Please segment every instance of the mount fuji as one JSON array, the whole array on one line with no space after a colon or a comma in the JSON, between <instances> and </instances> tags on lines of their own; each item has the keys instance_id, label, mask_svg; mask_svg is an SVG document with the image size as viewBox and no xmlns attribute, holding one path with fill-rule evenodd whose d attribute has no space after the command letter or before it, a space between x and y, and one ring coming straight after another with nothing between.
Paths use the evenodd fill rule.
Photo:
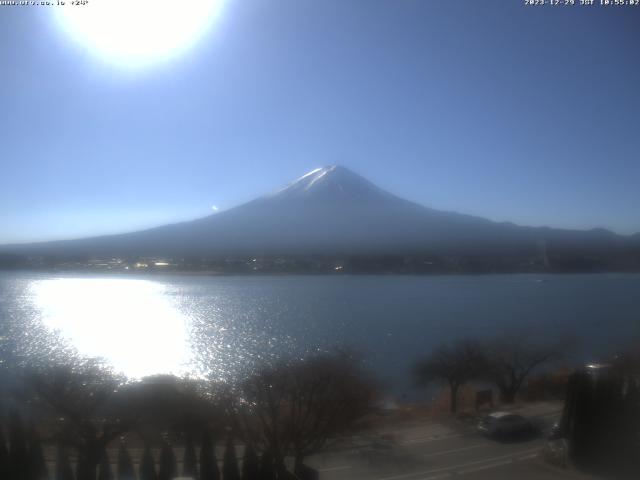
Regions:
<instances>
[{"instance_id":1,"label":"mount fuji","mask_svg":"<svg viewBox=\"0 0 640 480\"><path fill-rule=\"evenodd\" d=\"M622 236L603 229L583 231L519 226L509 223L499 223L473 216L436 210L405 200L383 190L347 168L334 165L311 171L279 190L228 210L195 220L130 233L82 239L0 247L3 253L53 255L191 257L199 256L288 255L427 255L491 256L527 258L548 254L594 256L640 255L640 236Z\"/></svg>"}]
</instances>

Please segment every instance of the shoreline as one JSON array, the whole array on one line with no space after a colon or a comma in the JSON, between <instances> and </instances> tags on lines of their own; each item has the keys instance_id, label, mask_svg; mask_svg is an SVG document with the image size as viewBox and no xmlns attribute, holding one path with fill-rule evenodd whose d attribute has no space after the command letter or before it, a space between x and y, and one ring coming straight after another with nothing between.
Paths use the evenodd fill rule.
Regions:
<instances>
[{"instance_id":1,"label":"shoreline","mask_svg":"<svg viewBox=\"0 0 640 480\"><path fill-rule=\"evenodd\" d=\"M509 275L536 276L596 275L640 275L640 270L572 271L502 271L468 272L445 271L441 272L406 272L384 271L343 271L339 272L325 271L231 271L209 270L193 270L129 269L69 268L13 268L0 269L0 273L64 274L94 274L151 276L168 275L202 277L281 277L298 276L355 277L374 276L397 277L472 277Z\"/></svg>"}]
</instances>

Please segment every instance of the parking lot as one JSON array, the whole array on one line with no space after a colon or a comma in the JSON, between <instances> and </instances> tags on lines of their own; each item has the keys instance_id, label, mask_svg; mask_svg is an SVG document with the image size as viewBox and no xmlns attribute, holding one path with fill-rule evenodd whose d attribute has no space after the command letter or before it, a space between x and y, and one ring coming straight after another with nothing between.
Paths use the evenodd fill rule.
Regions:
<instances>
[{"instance_id":1,"label":"parking lot","mask_svg":"<svg viewBox=\"0 0 640 480\"><path fill-rule=\"evenodd\" d=\"M517 411L532 420L538 429L537 433L508 439L496 440L480 435L476 430L473 421L464 422L444 419L415 420L392 427L384 427L358 439L348 448L312 458L308 463L319 470L321 480L373 479L378 480L433 480L454 477L466 477L476 479L534 479L577 478L576 474L553 467L542 459L543 449L546 443L545 437L552 425L560 417L560 407L556 404L540 404L522 408Z\"/></svg>"}]
</instances>

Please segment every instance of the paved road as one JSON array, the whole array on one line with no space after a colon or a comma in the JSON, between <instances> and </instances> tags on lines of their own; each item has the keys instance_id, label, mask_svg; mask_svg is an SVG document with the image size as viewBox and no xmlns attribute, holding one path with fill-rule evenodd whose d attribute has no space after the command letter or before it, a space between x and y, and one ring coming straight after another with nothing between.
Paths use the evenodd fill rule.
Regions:
<instances>
[{"instance_id":1,"label":"paved road","mask_svg":"<svg viewBox=\"0 0 640 480\"><path fill-rule=\"evenodd\" d=\"M477 434L473 426L455 422L422 421L390 429L382 429L356 441L353 447L339 452L329 453L310 459L308 463L321 471L321 480L433 480L454 477L466 477L470 479L544 479L575 478L574 474L565 473L547 465L541 458L541 451L545 443L545 433L558 418L560 413L557 406L549 405L547 409L539 408L531 416L542 429L542 434L500 443Z\"/></svg>"}]
</instances>

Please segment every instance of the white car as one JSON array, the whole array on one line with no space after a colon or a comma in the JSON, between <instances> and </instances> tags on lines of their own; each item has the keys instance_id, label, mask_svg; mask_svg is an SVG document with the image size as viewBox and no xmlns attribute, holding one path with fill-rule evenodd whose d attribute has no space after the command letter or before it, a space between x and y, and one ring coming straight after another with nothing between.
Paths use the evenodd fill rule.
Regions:
<instances>
[{"instance_id":1,"label":"white car","mask_svg":"<svg viewBox=\"0 0 640 480\"><path fill-rule=\"evenodd\" d=\"M494 437L512 435L528 432L532 430L532 424L526 419L520 415L515 414L508 412L494 412L482 418L478 425L478 431L486 435Z\"/></svg>"}]
</instances>

